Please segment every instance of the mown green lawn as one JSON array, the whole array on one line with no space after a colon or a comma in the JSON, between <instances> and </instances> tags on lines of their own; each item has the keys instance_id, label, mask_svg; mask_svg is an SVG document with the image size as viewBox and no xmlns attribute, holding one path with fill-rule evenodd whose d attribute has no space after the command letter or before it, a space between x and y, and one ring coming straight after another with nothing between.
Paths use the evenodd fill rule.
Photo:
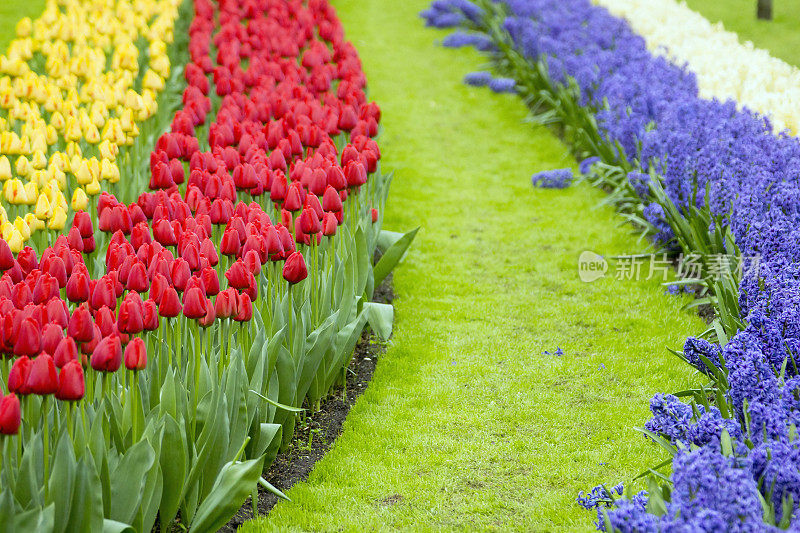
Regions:
<instances>
[{"instance_id":1,"label":"mown green lawn","mask_svg":"<svg viewBox=\"0 0 800 533\"><path fill-rule=\"evenodd\" d=\"M758 47L769 50L771 54L793 65L800 65L800 0L773 0L773 13L774 17L772 21L763 21L756 18L756 0L686 0L687 5L700 13L713 22L722 21L726 29L739 33L741 41L750 40Z\"/></svg>"},{"instance_id":2,"label":"mown green lawn","mask_svg":"<svg viewBox=\"0 0 800 533\"><path fill-rule=\"evenodd\" d=\"M15 26L20 19L26 16L31 18L35 18L43 11L45 4L45 0L2 0L0 3L0 53L5 53L9 43L15 36Z\"/></svg>"},{"instance_id":3,"label":"mown green lawn","mask_svg":"<svg viewBox=\"0 0 800 533\"><path fill-rule=\"evenodd\" d=\"M587 285L577 278L577 257L587 249L609 256L640 251L643 247L609 208L594 209L604 194L583 185L564 190L532 189L529 178L536 171L575 165L564 145L546 129L523 123L527 111L518 99L464 86L461 77L484 64L477 51L449 51L434 45L446 34L425 28L417 15L428 1L334 0L348 35L362 55L371 95L383 108L383 168L396 170L384 227L401 231L422 225L411 253L395 275L397 323L392 344L380 361L372 383L348 416L342 436L305 482L288 491L293 503L280 503L267 518L250 522L242 531L289 530L502 530L543 531L592 529L593 515L575 504L576 493L600 483L626 480L663 458L661 452L633 429L647 420L649 399L655 392L679 390L696 379L666 348L680 348L686 336L706 329L694 313L680 311L685 299L667 296L656 281L624 282L608 278ZM544 354L562 347L564 356Z\"/></svg>"}]
</instances>

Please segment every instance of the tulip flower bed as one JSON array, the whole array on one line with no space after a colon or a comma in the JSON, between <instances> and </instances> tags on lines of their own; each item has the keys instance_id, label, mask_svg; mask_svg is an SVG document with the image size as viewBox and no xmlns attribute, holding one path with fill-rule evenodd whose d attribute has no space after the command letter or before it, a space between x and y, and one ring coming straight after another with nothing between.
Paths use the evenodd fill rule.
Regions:
<instances>
[{"instance_id":1,"label":"tulip flower bed","mask_svg":"<svg viewBox=\"0 0 800 533\"><path fill-rule=\"evenodd\" d=\"M141 170L135 119L149 120L147 127L155 134L169 111L154 95L166 85L169 64L157 36L168 40L178 7L174 2L136 2L136 10L118 0L115 23L99 1L73 12L73 2L52 2L30 29L24 20L1 68L28 72L20 59L43 60L25 48L36 40L50 72L83 62L58 62L61 41L86 31L84 24L101 27L147 29L150 69L137 77L137 48L128 46L130 34L96 33L84 53L90 58L118 42L110 64L130 73L104 75L98 83L55 89L84 95L90 105L64 120L66 143L32 116L25 127L17 123L16 112L36 109L12 96L2 134L18 157L13 168L26 170L25 155L14 150L37 142L30 165L35 180L47 173L52 191L74 190L71 217L58 194L44 217L46 198L39 197L34 217L54 231L71 218L67 234L49 233L21 248L30 213L15 221L10 239L0 241L0 348L7 356L0 368L7 392L0 401L0 518L3 530L107 531L170 529L177 517L183 527L210 532L224 524L259 485L279 494L260 474L291 437L298 414L315 407L343 376L365 324L385 339L391 330L392 306L369 302L373 292L405 252L414 236L380 232L380 216L391 178L379 169L380 151L375 141L381 110L364 96L365 78L355 49L346 40L333 8L324 0L213 3L201 0L183 5L194 12L184 44L190 60L182 70L186 86L168 131L150 140L149 165ZM130 150L116 152L114 141L97 139L100 117ZM126 165L105 176L103 169L124 152ZM115 114L106 116L96 97L105 93ZM45 137L25 136L34 123L43 127ZM58 71L49 75L72 82L76 74ZM104 176L118 196L99 189ZM7 186L30 200L27 187ZM373 267L374 249L382 250L381 260ZM5 203L6 212L18 212L17 203ZM152 191L142 192L144 175ZM50 153L50 166L38 168ZM51 123L59 111L48 111Z\"/></svg>"},{"instance_id":2,"label":"tulip flower bed","mask_svg":"<svg viewBox=\"0 0 800 533\"><path fill-rule=\"evenodd\" d=\"M656 395L650 404L654 416L643 431L670 454L666 461L645 471L649 478L649 490L634 494L630 487L596 488L580 502L598 511L600 530L641 531L715 530L762 531L795 526L800 493L796 428L798 418L796 237L797 217L795 168L800 152L800 141L786 134L775 135L767 118L747 110L737 110L736 102L700 99L695 74L648 53L643 40L626 23L584 0L555 3L536 0L478 2L437 0L424 15L431 26L460 28L467 33L457 41L490 50L496 69L505 79L495 87L513 87L545 120L557 123L579 158L597 158L587 162L588 180L608 190L619 209L657 239L686 253L760 256L760 266L741 275L733 270L718 280L706 275L700 282L718 317L702 338L689 338L680 356L709 378L695 388L673 395ZM659 471L671 464L671 476Z\"/></svg>"}]
</instances>

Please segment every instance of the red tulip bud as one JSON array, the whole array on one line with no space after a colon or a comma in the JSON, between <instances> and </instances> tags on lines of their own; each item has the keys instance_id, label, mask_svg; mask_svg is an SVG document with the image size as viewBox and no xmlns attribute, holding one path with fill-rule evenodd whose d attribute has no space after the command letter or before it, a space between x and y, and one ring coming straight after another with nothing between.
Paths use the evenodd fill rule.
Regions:
<instances>
[{"instance_id":1,"label":"red tulip bud","mask_svg":"<svg viewBox=\"0 0 800 533\"><path fill-rule=\"evenodd\" d=\"M89 276L85 266L82 268L74 268L66 286L66 295L68 300L74 303L84 302L88 300L90 295L90 291Z\"/></svg>"},{"instance_id":2,"label":"red tulip bud","mask_svg":"<svg viewBox=\"0 0 800 533\"><path fill-rule=\"evenodd\" d=\"M182 308L181 303L176 290L172 287L167 287L164 291L162 295L158 310L160 316L170 318L178 316L180 313Z\"/></svg>"},{"instance_id":3,"label":"red tulip bud","mask_svg":"<svg viewBox=\"0 0 800 533\"><path fill-rule=\"evenodd\" d=\"M242 322L251 320L253 312L251 297L244 293L239 293L237 300L237 313L233 317L235 321Z\"/></svg>"},{"instance_id":4,"label":"red tulip bud","mask_svg":"<svg viewBox=\"0 0 800 533\"><path fill-rule=\"evenodd\" d=\"M306 278L308 274L307 269L303 255L299 252L293 252L287 259L283 268L283 276L290 284L294 284L298 283Z\"/></svg>"},{"instance_id":5,"label":"red tulip bud","mask_svg":"<svg viewBox=\"0 0 800 533\"><path fill-rule=\"evenodd\" d=\"M115 372L121 366L122 360L122 351L120 338L116 335L112 335L101 340L94 349L92 353L90 362L91 366L94 370L106 372Z\"/></svg>"},{"instance_id":6,"label":"red tulip bud","mask_svg":"<svg viewBox=\"0 0 800 533\"><path fill-rule=\"evenodd\" d=\"M120 306L118 315L117 324L119 331L123 333L134 334L141 332L144 328L143 305L141 300L137 293L134 292L125 297Z\"/></svg>"},{"instance_id":7,"label":"red tulip bud","mask_svg":"<svg viewBox=\"0 0 800 533\"><path fill-rule=\"evenodd\" d=\"M158 329L159 325L159 316L156 302L152 299L148 299L143 304L143 326L145 331L153 331Z\"/></svg>"},{"instance_id":8,"label":"red tulip bud","mask_svg":"<svg viewBox=\"0 0 800 533\"><path fill-rule=\"evenodd\" d=\"M142 338L136 337L127 345L124 351L124 362L127 369L137 371L142 370L146 367L147 361L146 346Z\"/></svg>"},{"instance_id":9,"label":"red tulip bud","mask_svg":"<svg viewBox=\"0 0 800 533\"><path fill-rule=\"evenodd\" d=\"M21 323L18 330L15 331L16 339L14 346L14 354L21 356L32 356L38 354L41 348L41 334L39 326L35 320L31 318L25 318Z\"/></svg>"},{"instance_id":10,"label":"red tulip bud","mask_svg":"<svg viewBox=\"0 0 800 533\"><path fill-rule=\"evenodd\" d=\"M27 381L31 368L31 360L26 356L16 358L9 373L8 382L8 391L22 395L26 395L30 393Z\"/></svg>"},{"instance_id":11,"label":"red tulip bud","mask_svg":"<svg viewBox=\"0 0 800 533\"><path fill-rule=\"evenodd\" d=\"M85 392L85 386L83 369L79 361L75 359L68 362L62 369L58 378L58 387L55 394L57 399L64 401L77 401L83 399Z\"/></svg>"},{"instance_id":12,"label":"red tulip bud","mask_svg":"<svg viewBox=\"0 0 800 533\"><path fill-rule=\"evenodd\" d=\"M64 337L59 343L55 350L53 356L56 367L62 368L71 361L78 360L78 350L75 341L72 337Z\"/></svg>"},{"instance_id":13,"label":"red tulip bud","mask_svg":"<svg viewBox=\"0 0 800 533\"><path fill-rule=\"evenodd\" d=\"M52 356L43 353L34 359L26 382L27 386L31 393L42 395L54 394L58 388L58 376Z\"/></svg>"},{"instance_id":14,"label":"red tulip bud","mask_svg":"<svg viewBox=\"0 0 800 533\"><path fill-rule=\"evenodd\" d=\"M187 291L184 297L183 308L183 312L186 317L192 319L197 319L205 316L207 312L207 300L200 289L196 287L193 287Z\"/></svg>"},{"instance_id":15,"label":"red tulip bud","mask_svg":"<svg viewBox=\"0 0 800 533\"><path fill-rule=\"evenodd\" d=\"M7 435L13 435L18 433L21 421L21 412L19 399L13 393L0 398L0 434Z\"/></svg>"}]
</instances>

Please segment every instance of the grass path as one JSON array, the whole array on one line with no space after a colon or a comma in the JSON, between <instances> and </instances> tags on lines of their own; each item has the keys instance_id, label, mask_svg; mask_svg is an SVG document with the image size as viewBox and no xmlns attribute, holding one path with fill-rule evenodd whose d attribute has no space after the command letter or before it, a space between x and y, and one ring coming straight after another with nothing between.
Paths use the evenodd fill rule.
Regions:
<instances>
[{"instance_id":1,"label":"grass path","mask_svg":"<svg viewBox=\"0 0 800 533\"><path fill-rule=\"evenodd\" d=\"M593 209L604 195L583 185L560 191L532 189L529 178L534 171L574 165L563 145L545 129L524 124L525 108L518 99L462 86L461 77L483 63L476 51L449 51L433 45L445 34L425 28L417 15L427 1L334 0L348 35L360 52L370 84L371 95L383 108L383 168L396 170L385 223L388 229L403 230L423 225L411 253L395 274L397 322L392 345L381 359L372 383L347 418L342 436L305 482L288 491L293 503L280 503L269 516L249 523L242 531L281 530L455 529L590 530L593 517L574 503L575 494L600 482L623 481L661 458L661 454L632 429L646 421L648 400L655 392L681 389L694 379L665 347L680 347L686 335L705 329L699 317L680 310L683 300L666 296L656 281L624 282L607 278L588 285L578 280L576 262L581 251L589 249L605 255L638 252L642 247L610 209ZM564 356L542 354L562 347Z\"/></svg>"},{"instance_id":2,"label":"grass path","mask_svg":"<svg viewBox=\"0 0 800 533\"><path fill-rule=\"evenodd\" d=\"M800 0L773 0L773 21L761 21L756 18L756 0L687 0L687 5L713 22L722 21L727 30L738 33L741 40L751 40L757 47L769 50L772 55L796 66L800 66Z\"/></svg>"}]
</instances>

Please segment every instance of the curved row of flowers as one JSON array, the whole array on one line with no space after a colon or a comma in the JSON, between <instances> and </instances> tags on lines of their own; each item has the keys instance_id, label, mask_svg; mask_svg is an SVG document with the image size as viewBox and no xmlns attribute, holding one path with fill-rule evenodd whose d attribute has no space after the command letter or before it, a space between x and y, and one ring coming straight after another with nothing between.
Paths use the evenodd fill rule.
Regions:
<instances>
[{"instance_id":1,"label":"curved row of flowers","mask_svg":"<svg viewBox=\"0 0 800 533\"><path fill-rule=\"evenodd\" d=\"M177 11L174 1L118 2L111 16L103 3L52 2L37 22L23 21L2 68L15 70L14 87L30 80L29 89L52 88L65 98L62 109L48 110L48 117L11 118L14 110L34 108L14 92L4 139L13 139L16 175L30 164L32 181L43 172L72 194L75 212L67 233L20 249L19 237L0 241L0 348L6 356L0 372L9 392L0 399L0 520L3 530L79 531L170 530L175 520L197 531L217 531L259 485L282 495L261 477L262 470L289 441L302 405L315 406L342 379L366 322L384 337L391 327L391 306L369 303L373 291L400 258L414 236L380 235L380 214L391 178L379 170L380 151L375 141L381 110L365 97L365 78L355 49L344 39L341 25L327 0L306 2L194 0L189 40L182 105L149 154L149 172L137 168L141 156L131 153L130 176L115 169L120 198L100 189L94 166L113 165L117 146L131 145L137 121L149 118L156 106L153 96L169 70L158 41L169 37L168 15ZM141 73L137 58L135 35L151 39L148 71ZM31 125L54 131L52 144L27 151L27 147L43 142ZM140 185L140 175L146 175L151 191L125 201ZM49 79L26 68L23 58L47 69ZM39 204L36 200L36 220L55 220ZM373 269L372 257L380 239L383 257ZM102 73L110 49L112 73ZM5 188L14 192L18 178L10 177ZM49 207L66 210L59 195ZM37 167L50 149L50 166ZM52 123L61 112L63 132ZM91 35L87 27L110 28Z\"/></svg>"},{"instance_id":2,"label":"curved row of flowers","mask_svg":"<svg viewBox=\"0 0 800 533\"><path fill-rule=\"evenodd\" d=\"M45 247L72 218L71 210L86 210L91 202L102 190L119 190L131 183L118 184L122 174L130 176L137 162L135 146L141 133L149 134L158 111L160 96L166 87L171 71L170 47L173 41L180 0L117 1L111 10L105 1L48 0L43 14L34 21L24 18L17 24L17 35L0 61L0 170L3 185L3 204L0 208L0 234L16 254L33 235L38 248ZM153 142L145 135L144 144Z\"/></svg>"},{"instance_id":3,"label":"curved row of flowers","mask_svg":"<svg viewBox=\"0 0 800 533\"><path fill-rule=\"evenodd\" d=\"M737 102L702 99L694 73L651 53L626 22L585 0L512 0L500 1L437 0L423 15L431 26L462 28L444 41L448 46L473 45L490 52L501 79L479 72L465 81L518 92L534 110L545 113L543 120L556 122L580 159L588 180L607 189L618 208L666 246L707 257L718 254L760 256L759 266L742 273L732 267L721 280L708 275L707 267L701 279L693 279L718 314L713 326L700 338L689 338L680 356L708 377L695 389L680 392L680 397L657 394L650 403L653 415L644 432L671 454L669 460L649 470L649 490L635 495L619 486L610 490L601 485L579 500L589 508L598 507L599 529L625 531L759 531L796 527L800 490L800 449L796 430L800 415L800 375L798 371L800 297L798 239L800 216L800 140L774 131L766 117L737 107ZM658 472L671 463L672 475Z\"/></svg>"},{"instance_id":4,"label":"curved row of flowers","mask_svg":"<svg viewBox=\"0 0 800 533\"><path fill-rule=\"evenodd\" d=\"M675 0L652 2L644 0L596 0L595 3L606 8L614 15L625 19L636 33L644 37L651 52L663 56L678 65L686 64L689 70L696 75L700 96L707 98L730 99L743 106L769 117L777 133L787 129L793 134L800 134L800 115L796 103L800 98L800 70L770 55L766 50L755 48L750 42L740 43L736 34L725 30L721 23L712 24L701 15Z\"/></svg>"}]
</instances>

